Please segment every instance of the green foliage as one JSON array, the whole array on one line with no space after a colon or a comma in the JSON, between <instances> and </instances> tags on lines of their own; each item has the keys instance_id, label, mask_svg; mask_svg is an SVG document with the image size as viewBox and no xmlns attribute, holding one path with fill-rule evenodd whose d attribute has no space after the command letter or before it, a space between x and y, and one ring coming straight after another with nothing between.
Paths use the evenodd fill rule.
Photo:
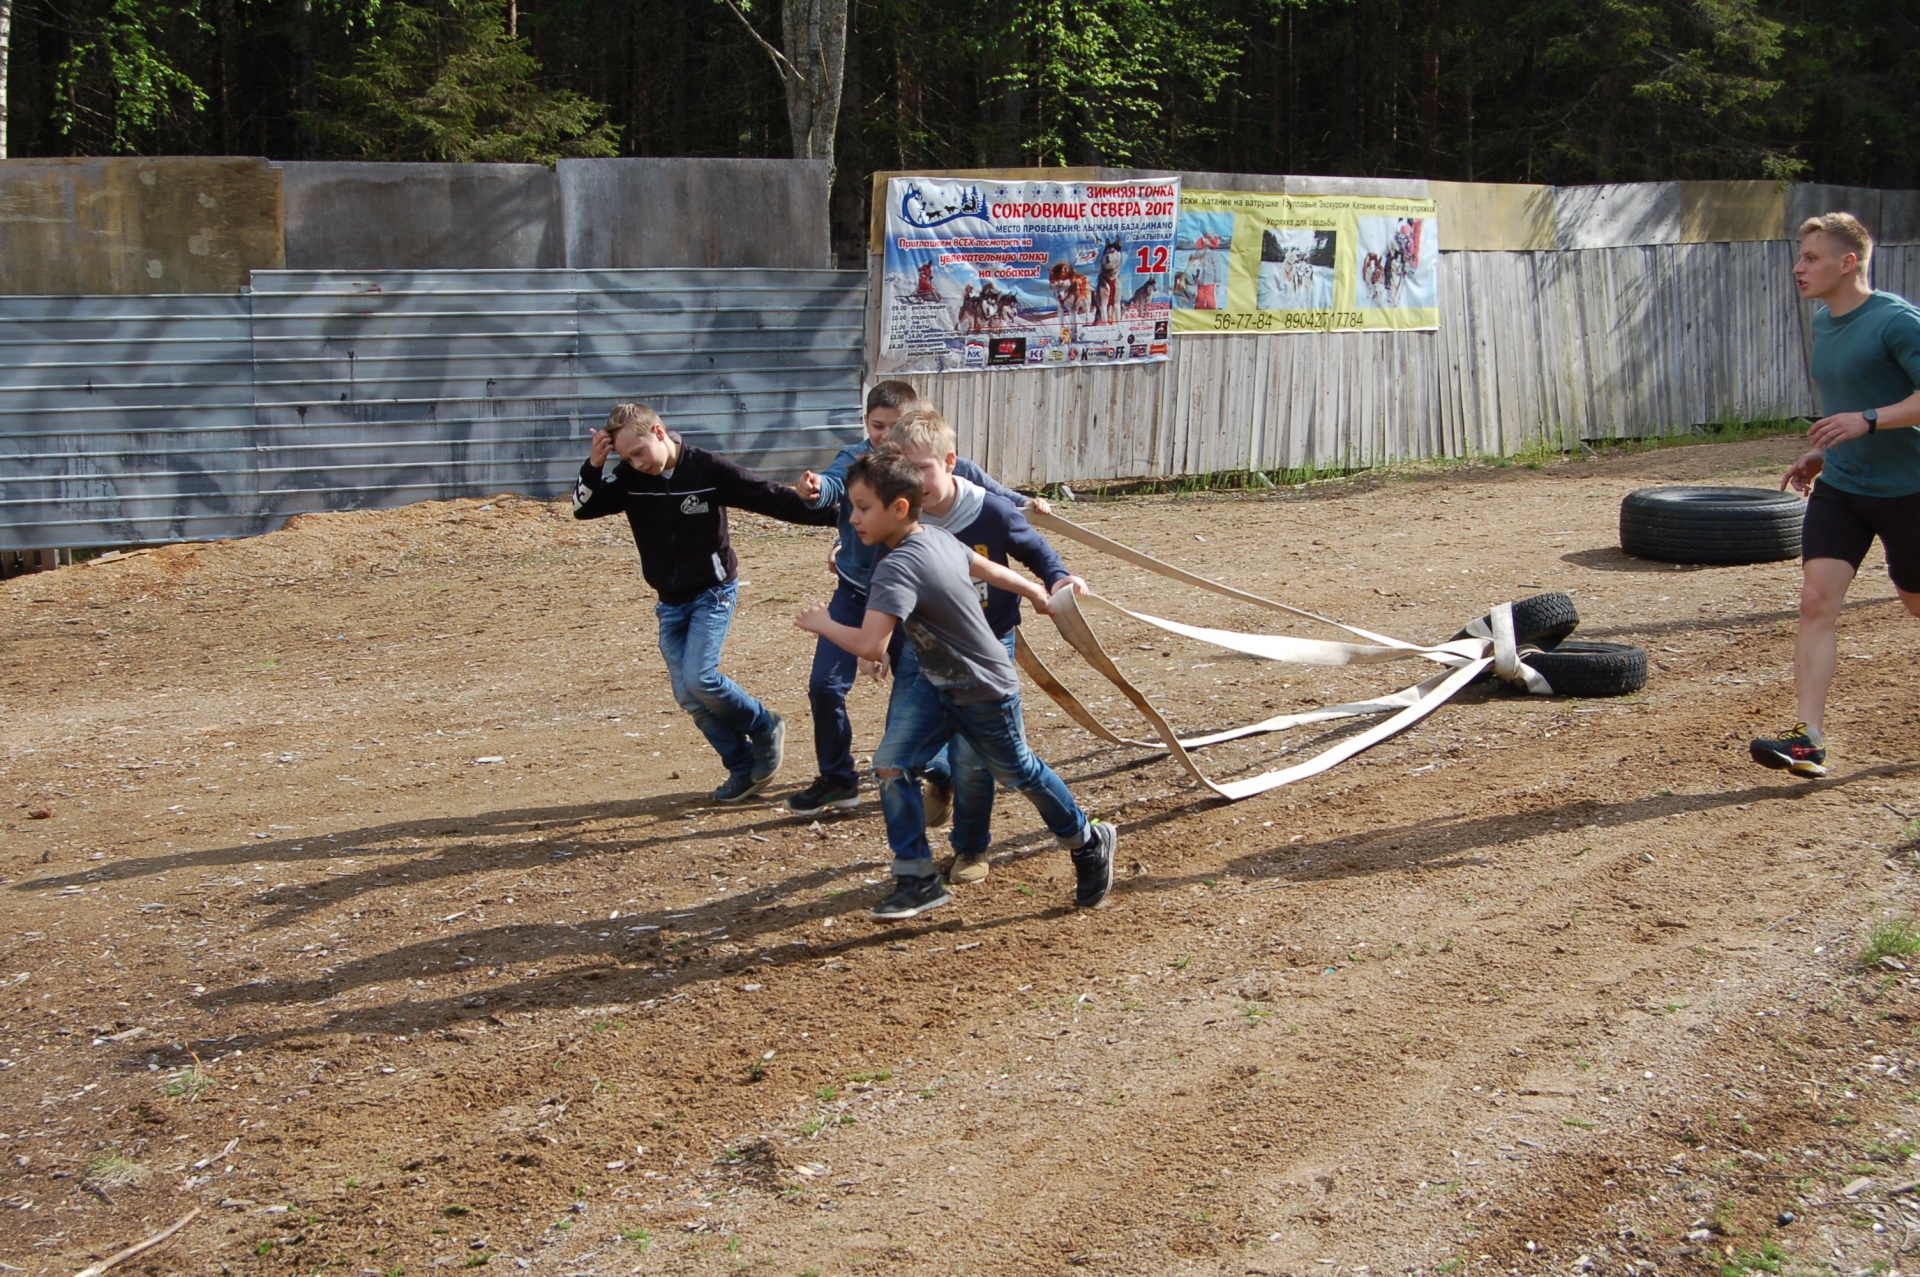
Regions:
<instances>
[{"instance_id":1,"label":"green foliage","mask_svg":"<svg viewBox=\"0 0 1920 1277\"><path fill-rule=\"evenodd\" d=\"M1778 1243L1768 1240L1763 1242L1758 1252L1734 1254L1719 1266L1720 1277L1744 1277L1755 1272L1772 1274L1782 1272L1790 1257Z\"/></svg>"},{"instance_id":2,"label":"green foliage","mask_svg":"<svg viewBox=\"0 0 1920 1277\"><path fill-rule=\"evenodd\" d=\"M1008 67L988 82L1002 93L1018 93L1030 104L1021 146L1027 160L1040 165L1079 163L1120 164L1174 152L1178 139L1166 135L1168 87L1176 67L1193 83L1202 102L1215 101L1239 55L1238 24L1219 21L1200 0L1019 0L999 47L1016 52Z\"/></svg>"},{"instance_id":3,"label":"green foliage","mask_svg":"<svg viewBox=\"0 0 1920 1277\"><path fill-rule=\"evenodd\" d=\"M162 0L111 0L103 7L79 7L73 15L73 38L54 78L58 102L53 115L60 134L95 149L113 153L134 153L151 139L157 122L176 111L199 112L207 105L207 94L180 66L165 45L207 30L196 0L173 4Z\"/></svg>"},{"instance_id":4,"label":"green foliage","mask_svg":"<svg viewBox=\"0 0 1920 1277\"><path fill-rule=\"evenodd\" d=\"M1595 179L1626 179L1657 172L1711 172L1786 179L1797 176L1805 165L1768 145L1767 136L1783 85L1779 75L1785 28L1754 0L1600 0L1554 0L1527 6L1522 31L1543 72L1562 85L1585 87L1570 103L1553 94L1540 104L1559 119L1543 158L1549 168Z\"/></svg>"},{"instance_id":5,"label":"green foliage","mask_svg":"<svg viewBox=\"0 0 1920 1277\"><path fill-rule=\"evenodd\" d=\"M539 64L524 38L507 32L505 0L430 0L385 5L375 23L373 36L350 67L325 74L321 83L331 105L312 120L329 154L362 159L461 162L552 162L562 158L617 155L617 137L600 104L570 90L541 88Z\"/></svg>"},{"instance_id":6,"label":"green foliage","mask_svg":"<svg viewBox=\"0 0 1920 1277\"><path fill-rule=\"evenodd\" d=\"M1890 31L1890 0L1457 0L922 0L859 0L850 34L832 216L844 251L864 244L866 176L877 170L1100 163L1230 172L1325 173L1564 183L1699 178L1792 179L1895 188L1920 186L1920 62ZM781 157L792 152L782 80L747 25L725 3L519 4L516 34L500 0L13 0L9 141L15 155L228 153L311 158L492 160L623 154ZM749 6L752 29L778 42L780 5Z\"/></svg>"},{"instance_id":7,"label":"green foliage","mask_svg":"<svg viewBox=\"0 0 1920 1277\"><path fill-rule=\"evenodd\" d=\"M1920 953L1920 926L1912 919L1903 918L1883 921L1875 925L1867 944L1857 959L1857 966L1863 970L1870 968L1884 957L1903 957Z\"/></svg>"}]
</instances>

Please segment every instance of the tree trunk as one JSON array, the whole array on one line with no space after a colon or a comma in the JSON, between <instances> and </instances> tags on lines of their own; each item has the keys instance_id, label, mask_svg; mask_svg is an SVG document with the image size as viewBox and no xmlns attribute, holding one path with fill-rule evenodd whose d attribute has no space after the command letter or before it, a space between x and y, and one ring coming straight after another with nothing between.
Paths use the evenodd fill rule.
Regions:
<instances>
[{"instance_id":1,"label":"tree trunk","mask_svg":"<svg viewBox=\"0 0 1920 1277\"><path fill-rule=\"evenodd\" d=\"M0 159L8 158L7 110L8 63L10 43L10 25L12 0L0 0Z\"/></svg>"},{"instance_id":2,"label":"tree trunk","mask_svg":"<svg viewBox=\"0 0 1920 1277\"><path fill-rule=\"evenodd\" d=\"M316 119L317 99L315 52L315 23L312 0L300 0L298 68L296 87L298 108L301 113L301 151L303 160L318 159L319 145Z\"/></svg>"},{"instance_id":3,"label":"tree trunk","mask_svg":"<svg viewBox=\"0 0 1920 1277\"><path fill-rule=\"evenodd\" d=\"M850 0L782 0L783 43L787 66L782 69L794 158L834 160L835 138L841 106Z\"/></svg>"}]
</instances>

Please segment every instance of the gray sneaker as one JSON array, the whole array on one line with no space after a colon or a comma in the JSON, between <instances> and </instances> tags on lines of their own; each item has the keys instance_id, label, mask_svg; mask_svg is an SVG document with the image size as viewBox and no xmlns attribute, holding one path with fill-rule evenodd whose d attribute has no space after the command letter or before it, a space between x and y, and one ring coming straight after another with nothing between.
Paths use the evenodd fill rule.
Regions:
<instances>
[{"instance_id":1,"label":"gray sneaker","mask_svg":"<svg viewBox=\"0 0 1920 1277\"><path fill-rule=\"evenodd\" d=\"M770 713L771 727L761 738L752 742L753 762L751 773L754 780L762 785L771 780L780 768L783 758L784 724L781 716Z\"/></svg>"},{"instance_id":2,"label":"gray sneaker","mask_svg":"<svg viewBox=\"0 0 1920 1277\"><path fill-rule=\"evenodd\" d=\"M841 788L824 779L817 779L804 789L788 796L785 802L786 810L798 815L815 815L828 810L852 810L860 805L860 792L857 786Z\"/></svg>"},{"instance_id":3,"label":"gray sneaker","mask_svg":"<svg viewBox=\"0 0 1920 1277\"><path fill-rule=\"evenodd\" d=\"M1117 845L1117 831L1114 826L1098 819L1089 822L1089 838L1085 845L1070 852L1076 875L1076 907L1097 908L1106 900L1112 886L1114 853Z\"/></svg>"},{"instance_id":4,"label":"gray sneaker","mask_svg":"<svg viewBox=\"0 0 1920 1277\"><path fill-rule=\"evenodd\" d=\"M922 876L896 878L896 888L885 901L871 910L870 916L877 920L897 920L913 917L951 902L951 897L938 874L930 874Z\"/></svg>"},{"instance_id":5,"label":"gray sneaker","mask_svg":"<svg viewBox=\"0 0 1920 1277\"><path fill-rule=\"evenodd\" d=\"M751 772L738 772L730 775L726 782L710 793L710 801L719 804L736 804L755 796L767 787L771 780L771 775L757 780Z\"/></svg>"}]
</instances>

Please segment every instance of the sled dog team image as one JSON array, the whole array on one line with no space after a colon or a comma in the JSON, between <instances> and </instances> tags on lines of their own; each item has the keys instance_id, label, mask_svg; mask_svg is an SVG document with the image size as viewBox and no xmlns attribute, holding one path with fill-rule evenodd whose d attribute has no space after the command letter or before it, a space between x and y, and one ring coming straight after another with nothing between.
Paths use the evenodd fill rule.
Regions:
<instances>
[{"instance_id":1,"label":"sled dog team image","mask_svg":"<svg viewBox=\"0 0 1920 1277\"><path fill-rule=\"evenodd\" d=\"M1002 788L1029 803L1073 863L1076 907L1097 908L1108 902L1119 830L1085 809L1026 739L1015 649L1024 606L1045 617L1062 589L1084 596L1089 588L1025 516L1052 513L1046 501L1012 490L958 451L955 428L905 380L885 379L866 393L863 436L787 487L687 441L646 404L618 403L593 435L572 501L576 519L626 515L655 604L659 648L674 701L692 718L721 764L713 804L740 804L765 794L783 768L788 746L783 718L722 672L724 642L739 598L738 561L728 533L728 510L735 507L798 525L837 528L831 597L798 613L792 624L815 639L807 690L814 775L781 803L796 818L856 809L868 784L879 794L893 881L870 915L886 922L914 917L951 902L950 887L986 879L995 799ZM1869 283L1873 241L1857 217L1831 212L1801 225L1794 281L1813 308L1811 369L1824 413L1780 484L1805 496L1801 603L1794 662L1796 720L1786 731L1750 742L1754 762L1806 778L1826 777L1831 762L1825 706L1836 663L1836 634L1844 597L1875 538L1883 545L1890 578L1909 614L1920 614L1920 308ZM1119 245L1106 246L1093 277L1055 265L1049 285L1062 310L1118 308ZM884 724L864 776L856 760L847 696L861 675L889 685ZM1417 226L1403 218L1362 274L1390 294L1420 260ZM1187 261L1173 288L1215 289L1208 258L1219 245L1206 233L1182 243ZM1270 244L1282 288L1308 287L1315 243ZM1011 295L986 285L968 301L985 328ZM951 860L937 868L931 838L947 825Z\"/></svg>"}]
</instances>

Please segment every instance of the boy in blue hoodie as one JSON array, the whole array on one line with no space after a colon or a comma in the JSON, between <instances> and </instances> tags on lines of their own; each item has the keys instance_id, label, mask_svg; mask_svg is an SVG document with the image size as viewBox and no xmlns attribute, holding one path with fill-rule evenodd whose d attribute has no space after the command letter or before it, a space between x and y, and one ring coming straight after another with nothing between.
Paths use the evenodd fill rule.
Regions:
<instances>
[{"instance_id":1,"label":"boy in blue hoodie","mask_svg":"<svg viewBox=\"0 0 1920 1277\"><path fill-rule=\"evenodd\" d=\"M1087 582L1067 570L1056 551L1012 504L957 474L956 432L936 410L922 404L905 412L889 433L888 443L923 474L924 490L919 518L923 526L944 529L977 554L1002 567L1017 560L1043 582L1049 597L1064 584L1085 595ZM964 736L956 735L949 744L947 760L953 799L950 841L956 855L946 876L951 883L973 883L986 879L995 783L990 770ZM993 635L1014 659L1016 630L1020 620L1020 596L984 581L975 581L984 617ZM899 657L895 680L909 680L915 675L916 653L908 646Z\"/></svg>"},{"instance_id":2,"label":"boy in blue hoodie","mask_svg":"<svg viewBox=\"0 0 1920 1277\"><path fill-rule=\"evenodd\" d=\"M840 535L835 560L837 584L827 607L832 621L858 629L865 613L869 580L878 553L875 547L862 543L852 525L845 477L853 463L886 440L892 425L919 400L909 383L892 379L874 384L866 399L865 438L841 450L825 473L804 472L795 486L801 497L816 509L837 508ZM859 666L858 658L823 637L818 640L808 686L818 773L812 783L786 800L788 810L801 815L854 808L859 802L859 782L852 755L852 729L845 702ZM957 458L954 473L1016 505L1051 512L1046 502L1005 488L969 459ZM927 821L937 826L951 809L952 790L944 758L931 763L923 778L931 791Z\"/></svg>"}]
</instances>

